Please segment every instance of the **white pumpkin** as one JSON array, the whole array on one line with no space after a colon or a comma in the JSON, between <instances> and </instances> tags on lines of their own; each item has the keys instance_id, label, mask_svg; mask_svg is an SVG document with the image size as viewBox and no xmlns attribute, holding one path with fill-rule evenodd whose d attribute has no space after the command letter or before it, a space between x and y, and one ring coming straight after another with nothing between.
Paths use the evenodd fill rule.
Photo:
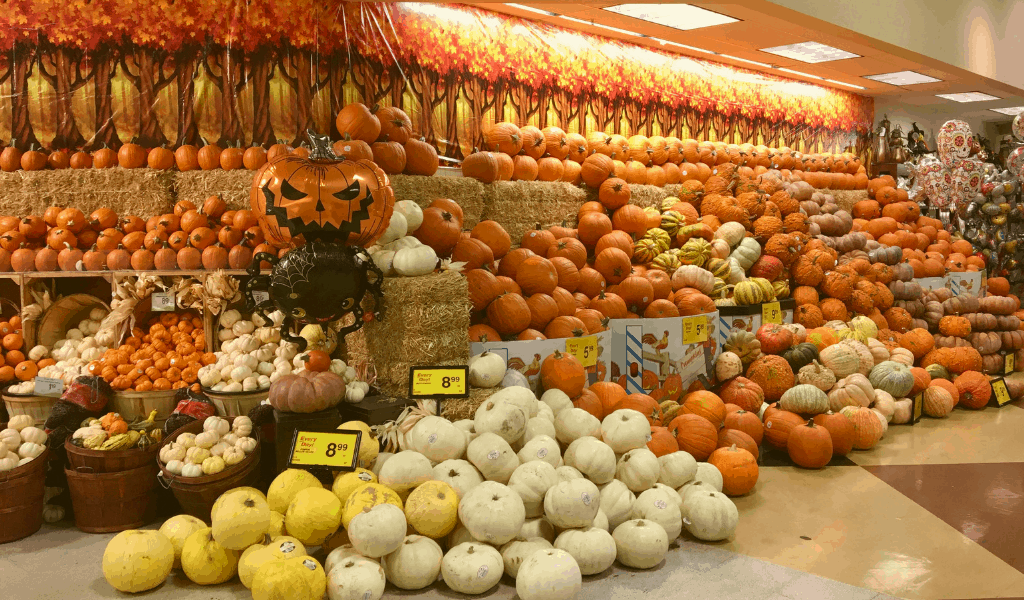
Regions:
<instances>
[{"instance_id":1,"label":"white pumpkin","mask_svg":"<svg viewBox=\"0 0 1024 600\"><path fill-rule=\"evenodd\" d=\"M441 573L445 583L454 591L464 594L481 594L495 586L499 582L504 571L503 560L498 550L486 544L474 543L463 543L452 548L443 558Z\"/></svg>"},{"instance_id":2,"label":"white pumpkin","mask_svg":"<svg viewBox=\"0 0 1024 600\"><path fill-rule=\"evenodd\" d=\"M353 547L362 555L373 558L382 557L399 549L405 539L407 522L403 509L389 503L382 503L374 506L355 515L351 520L346 528L347 535Z\"/></svg>"},{"instance_id":3,"label":"white pumpkin","mask_svg":"<svg viewBox=\"0 0 1024 600\"><path fill-rule=\"evenodd\" d=\"M221 457L227 467L240 463L245 457L245 453L239 448L233 446L225 449L221 455Z\"/></svg>"},{"instance_id":4,"label":"white pumpkin","mask_svg":"<svg viewBox=\"0 0 1024 600\"><path fill-rule=\"evenodd\" d=\"M163 466L167 471L174 475L181 475L184 467L185 463L180 460L170 460Z\"/></svg>"},{"instance_id":5,"label":"white pumpkin","mask_svg":"<svg viewBox=\"0 0 1024 600\"><path fill-rule=\"evenodd\" d=\"M509 480L508 487L519 495L524 505L526 517L531 518L542 516L546 511L546 495L557 482L555 467L544 461L536 460L522 464L516 468Z\"/></svg>"},{"instance_id":6,"label":"white pumpkin","mask_svg":"<svg viewBox=\"0 0 1024 600\"><path fill-rule=\"evenodd\" d=\"M541 517L539 518L525 520L524 524L519 533L518 538L525 539L542 538L550 542L554 542L556 533L554 527L546 518Z\"/></svg>"},{"instance_id":7,"label":"white pumpkin","mask_svg":"<svg viewBox=\"0 0 1024 600\"><path fill-rule=\"evenodd\" d=\"M613 530L620 524L631 518L632 506L636 499L634 493L622 482L618 480L613 480L601 487L601 510L606 516L611 530Z\"/></svg>"},{"instance_id":8,"label":"white pumpkin","mask_svg":"<svg viewBox=\"0 0 1024 600\"><path fill-rule=\"evenodd\" d=\"M27 427L33 427L35 424L35 419L29 415L21 414L23 415L17 415L10 417L8 424L8 428L18 432Z\"/></svg>"},{"instance_id":9,"label":"white pumpkin","mask_svg":"<svg viewBox=\"0 0 1024 600\"><path fill-rule=\"evenodd\" d=\"M459 503L458 512L459 519L475 539L491 544L504 544L517 536L525 521L525 508L522 499L510 488L500 483L492 481L485 481L468 492Z\"/></svg>"},{"instance_id":10,"label":"white pumpkin","mask_svg":"<svg viewBox=\"0 0 1024 600\"><path fill-rule=\"evenodd\" d=\"M522 440L524 444L539 436L543 437L547 437L553 440L557 436L553 421L548 419L544 416L539 415L528 420Z\"/></svg>"},{"instance_id":11,"label":"white pumpkin","mask_svg":"<svg viewBox=\"0 0 1024 600\"><path fill-rule=\"evenodd\" d=\"M633 493L640 493L652 487L657 482L660 475L660 465L657 457L647 447L632 450L622 455L617 464L615 478L621 480Z\"/></svg>"},{"instance_id":12,"label":"white pumpkin","mask_svg":"<svg viewBox=\"0 0 1024 600\"><path fill-rule=\"evenodd\" d=\"M732 536L735 531L739 517L737 508L730 498L719 492L700 492L690 494L685 498L682 511L684 515L683 523L688 532L698 539L706 541L717 541L726 539Z\"/></svg>"},{"instance_id":13,"label":"white pumpkin","mask_svg":"<svg viewBox=\"0 0 1024 600\"><path fill-rule=\"evenodd\" d=\"M426 416L419 420L406 435L406 442L410 448L424 455L433 463L438 463L448 460L459 459L465 453L467 442L464 434L448 420L438 416Z\"/></svg>"},{"instance_id":14,"label":"white pumpkin","mask_svg":"<svg viewBox=\"0 0 1024 600\"><path fill-rule=\"evenodd\" d=\"M447 483L455 490L457 496L460 501L467 492L484 481L483 475L470 463L464 460L447 460L440 463L433 468L433 479Z\"/></svg>"},{"instance_id":15,"label":"white pumpkin","mask_svg":"<svg viewBox=\"0 0 1024 600\"><path fill-rule=\"evenodd\" d=\"M199 477L204 475L202 464L186 463L182 465L181 472L181 476L186 477Z\"/></svg>"},{"instance_id":16,"label":"white pumpkin","mask_svg":"<svg viewBox=\"0 0 1024 600\"><path fill-rule=\"evenodd\" d=\"M257 445L257 441L251 437L239 437L235 444L235 447L240 449L247 454L248 454L254 451Z\"/></svg>"},{"instance_id":17,"label":"white pumpkin","mask_svg":"<svg viewBox=\"0 0 1024 600\"><path fill-rule=\"evenodd\" d=\"M444 553L436 541L428 537L417 535L408 535L395 551L381 558L381 565L384 570L387 580L400 589L409 590L418 590L428 587L436 581L440 573Z\"/></svg>"},{"instance_id":18,"label":"white pumpkin","mask_svg":"<svg viewBox=\"0 0 1024 600\"><path fill-rule=\"evenodd\" d=\"M404 498L417 486L433 478L433 468L428 458L421 453L411 450L406 450L396 454L382 467L379 477L379 482L393 490Z\"/></svg>"},{"instance_id":19,"label":"white pumpkin","mask_svg":"<svg viewBox=\"0 0 1024 600\"><path fill-rule=\"evenodd\" d=\"M496 481L503 484L508 482L512 474L519 465L519 458L507 441L495 433L483 433L469 443L466 454L468 459L487 480Z\"/></svg>"},{"instance_id":20,"label":"white pumpkin","mask_svg":"<svg viewBox=\"0 0 1024 600\"><path fill-rule=\"evenodd\" d=\"M418 229L422 222L423 218L422 208L413 200L403 200L395 203L394 211L403 215L406 219L408 236Z\"/></svg>"},{"instance_id":21,"label":"white pumpkin","mask_svg":"<svg viewBox=\"0 0 1024 600\"><path fill-rule=\"evenodd\" d=\"M573 408L572 402L568 395L564 392L558 389L545 390L539 401L548 405L556 416L564 409Z\"/></svg>"},{"instance_id":22,"label":"white pumpkin","mask_svg":"<svg viewBox=\"0 0 1024 600\"><path fill-rule=\"evenodd\" d=\"M32 426L21 429L20 433L22 442L29 442L42 445L45 445L47 440L47 434L41 429Z\"/></svg>"},{"instance_id":23,"label":"white pumpkin","mask_svg":"<svg viewBox=\"0 0 1024 600\"><path fill-rule=\"evenodd\" d=\"M195 446L199 448L208 449L212 448L215 444L219 442L220 436L216 431L210 430L206 430L195 437Z\"/></svg>"},{"instance_id":24,"label":"white pumpkin","mask_svg":"<svg viewBox=\"0 0 1024 600\"><path fill-rule=\"evenodd\" d=\"M874 399L870 407L885 417L887 423L892 421L896 409L895 400L892 395L885 391L880 389L874 389Z\"/></svg>"},{"instance_id":25,"label":"white pumpkin","mask_svg":"<svg viewBox=\"0 0 1024 600\"><path fill-rule=\"evenodd\" d=\"M579 566L580 572L584 575L594 575L602 573L611 567L615 560L617 552L615 540L608 531L593 527L586 529L572 529L564 531L555 539L554 547L564 551L571 555Z\"/></svg>"},{"instance_id":26,"label":"white pumpkin","mask_svg":"<svg viewBox=\"0 0 1024 600\"><path fill-rule=\"evenodd\" d=\"M596 485L587 479L578 479L558 483L549 489L543 500L543 511L547 519L555 526L563 529L591 527L600 507L601 494Z\"/></svg>"},{"instance_id":27,"label":"white pumpkin","mask_svg":"<svg viewBox=\"0 0 1024 600\"><path fill-rule=\"evenodd\" d=\"M612 534L616 544L618 562L628 567L643 569L649 569L661 563L668 551L669 541L667 534L662 526L652 521L641 519L633 519L625 522L615 528Z\"/></svg>"},{"instance_id":28,"label":"white pumpkin","mask_svg":"<svg viewBox=\"0 0 1024 600\"><path fill-rule=\"evenodd\" d=\"M619 409L610 414L601 422L602 440L611 447L616 454L622 454L634 449L645 447L651 435L651 427L646 417L638 411L630 409Z\"/></svg>"},{"instance_id":29,"label":"white pumpkin","mask_svg":"<svg viewBox=\"0 0 1024 600\"><path fill-rule=\"evenodd\" d=\"M12 428L8 428L0 431L0 442L4 443L7 448L14 449L19 447L23 441L19 432Z\"/></svg>"},{"instance_id":30,"label":"white pumpkin","mask_svg":"<svg viewBox=\"0 0 1024 600\"><path fill-rule=\"evenodd\" d=\"M707 492L715 492L720 491L713 484L702 481L698 479L694 479L677 489L677 493L680 495L681 501L681 505L685 504L685 500L693 493L698 493L702 491Z\"/></svg>"},{"instance_id":31,"label":"white pumpkin","mask_svg":"<svg viewBox=\"0 0 1024 600\"><path fill-rule=\"evenodd\" d=\"M679 451L658 457L660 469L658 482L669 486L675 489L692 480L697 473L698 465L696 460L688 452L682 451Z\"/></svg>"},{"instance_id":32,"label":"white pumpkin","mask_svg":"<svg viewBox=\"0 0 1024 600\"><path fill-rule=\"evenodd\" d=\"M735 247L745 237L746 231L742 224L735 222L725 222L715 230L714 239L722 239L726 241L730 247Z\"/></svg>"},{"instance_id":33,"label":"white pumpkin","mask_svg":"<svg viewBox=\"0 0 1024 600\"><path fill-rule=\"evenodd\" d=\"M555 420L556 438L561 444L568 445L580 437L589 436L597 438L601 437L601 421L585 410L573 407L557 412Z\"/></svg>"},{"instance_id":34,"label":"white pumpkin","mask_svg":"<svg viewBox=\"0 0 1024 600\"><path fill-rule=\"evenodd\" d=\"M496 434L510 444L519 440L524 434L528 417L522 408L512 403L489 400L479 406L474 417L474 431L479 434L490 433Z\"/></svg>"},{"instance_id":35,"label":"white pumpkin","mask_svg":"<svg viewBox=\"0 0 1024 600\"><path fill-rule=\"evenodd\" d=\"M520 407L528 419L538 416L539 406L539 402L534 394L530 389L518 386L512 386L497 391L488 398L489 401L497 403L501 402L513 404Z\"/></svg>"},{"instance_id":36,"label":"white pumpkin","mask_svg":"<svg viewBox=\"0 0 1024 600\"><path fill-rule=\"evenodd\" d=\"M415 247L403 248L396 251L393 259L392 266L397 274L408 277L425 275L431 273L437 265L438 258L434 249L426 245Z\"/></svg>"},{"instance_id":37,"label":"white pumpkin","mask_svg":"<svg viewBox=\"0 0 1024 600\"><path fill-rule=\"evenodd\" d=\"M562 459L557 441L552 436L546 435L537 435L526 442L517 454L521 465L533 461L542 461L548 463L554 468L558 466ZM542 419L539 417L530 420L531 422L537 419Z\"/></svg>"},{"instance_id":38,"label":"white pumpkin","mask_svg":"<svg viewBox=\"0 0 1024 600\"><path fill-rule=\"evenodd\" d=\"M570 553L557 549L537 551L523 562L516 578L516 589L518 597L522 600L576 600L582 588L582 576L580 567Z\"/></svg>"},{"instance_id":39,"label":"white pumpkin","mask_svg":"<svg viewBox=\"0 0 1024 600\"><path fill-rule=\"evenodd\" d=\"M386 584L386 575L380 564L368 558L351 557L341 561L327 573L327 597L331 600L379 600L383 595Z\"/></svg>"},{"instance_id":40,"label":"white pumpkin","mask_svg":"<svg viewBox=\"0 0 1024 600\"><path fill-rule=\"evenodd\" d=\"M566 465L574 468L593 482L598 485L607 483L614 479L616 470L615 453L607 444L592 436L583 436L571 443L565 452L563 459Z\"/></svg>"},{"instance_id":41,"label":"white pumpkin","mask_svg":"<svg viewBox=\"0 0 1024 600\"><path fill-rule=\"evenodd\" d=\"M549 404L541 402L538 402L538 412L537 416L545 419L554 424L555 419L555 415L553 410Z\"/></svg>"},{"instance_id":42,"label":"white pumpkin","mask_svg":"<svg viewBox=\"0 0 1024 600\"><path fill-rule=\"evenodd\" d=\"M505 359L498 353L486 351L470 358L468 362L469 376L469 382L471 386L482 388L492 388L497 386L505 375L506 367Z\"/></svg>"},{"instance_id":43,"label":"white pumpkin","mask_svg":"<svg viewBox=\"0 0 1024 600\"><path fill-rule=\"evenodd\" d=\"M18 456L22 459L32 459L37 457L43 453L46 449L45 445L32 442L23 442L18 449Z\"/></svg>"},{"instance_id":44,"label":"white pumpkin","mask_svg":"<svg viewBox=\"0 0 1024 600\"><path fill-rule=\"evenodd\" d=\"M657 523L662 526L671 541L676 539L682 531L682 517L680 509L680 495L674 490L667 488L672 493L656 488L652 488L640 494L633 504L631 518L636 519L646 519Z\"/></svg>"},{"instance_id":45,"label":"white pumpkin","mask_svg":"<svg viewBox=\"0 0 1024 600\"><path fill-rule=\"evenodd\" d=\"M446 547L453 548L463 543L479 543L465 527L462 523L457 523L456 528L446 537Z\"/></svg>"},{"instance_id":46,"label":"white pumpkin","mask_svg":"<svg viewBox=\"0 0 1024 600\"><path fill-rule=\"evenodd\" d=\"M16 454L12 452L7 452L5 456L0 457L0 472L11 471L19 466L20 457Z\"/></svg>"},{"instance_id":47,"label":"white pumpkin","mask_svg":"<svg viewBox=\"0 0 1024 600\"><path fill-rule=\"evenodd\" d=\"M567 481L584 478L583 474L575 468L567 465L564 465L556 468L556 475L560 481Z\"/></svg>"},{"instance_id":48,"label":"white pumpkin","mask_svg":"<svg viewBox=\"0 0 1024 600\"><path fill-rule=\"evenodd\" d=\"M400 212L394 211L389 222L388 226L383 234L377 241L378 244L383 245L389 243L407 235L408 229L408 225L405 216Z\"/></svg>"},{"instance_id":49,"label":"white pumpkin","mask_svg":"<svg viewBox=\"0 0 1024 600\"><path fill-rule=\"evenodd\" d=\"M553 547L550 541L540 537L526 539L521 537L517 537L504 545L499 549L503 560L504 572L511 578L516 579L520 568L525 561L535 553L552 549Z\"/></svg>"},{"instance_id":50,"label":"white pumpkin","mask_svg":"<svg viewBox=\"0 0 1024 600\"><path fill-rule=\"evenodd\" d=\"M211 456L203 461L202 466L203 475L213 475L221 472L226 468L226 464L222 458L218 456Z\"/></svg>"},{"instance_id":51,"label":"white pumpkin","mask_svg":"<svg viewBox=\"0 0 1024 600\"><path fill-rule=\"evenodd\" d=\"M712 464L706 462L702 462L697 464L697 471L694 477L695 480L702 481L710 485L720 492L723 490L724 481L720 471Z\"/></svg>"}]
</instances>

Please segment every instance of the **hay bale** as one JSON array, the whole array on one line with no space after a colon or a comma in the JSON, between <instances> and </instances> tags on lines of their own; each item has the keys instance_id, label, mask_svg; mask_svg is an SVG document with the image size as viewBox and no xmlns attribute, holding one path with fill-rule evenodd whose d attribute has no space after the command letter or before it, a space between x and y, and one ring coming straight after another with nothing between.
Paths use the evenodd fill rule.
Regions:
<instances>
[{"instance_id":1,"label":"hay bale","mask_svg":"<svg viewBox=\"0 0 1024 600\"><path fill-rule=\"evenodd\" d=\"M451 199L462 207L464 215L464 228L471 229L481 220L484 209L484 185L478 181L468 177L391 175L390 180L397 200L412 200L423 207L427 207L435 200L441 198Z\"/></svg>"},{"instance_id":2,"label":"hay bale","mask_svg":"<svg viewBox=\"0 0 1024 600\"><path fill-rule=\"evenodd\" d=\"M868 199L868 195L867 190L825 190L825 193L831 194L840 208L848 212L852 213L852 208L855 203L859 201Z\"/></svg>"},{"instance_id":3,"label":"hay bale","mask_svg":"<svg viewBox=\"0 0 1024 600\"><path fill-rule=\"evenodd\" d=\"M254 173L243 169L226 171L219 169L205 170L179 172L175 173L174 182L174 190L178 200L189 200L199 207L210 195L219 195L225 202L229 210L250 209L249 195Z\"/></svg>"},{"instance_id":4,"label":"hay bale","mask_svg":"<svg viewBox=\"0 0 1024 600\"><path fill-rule=\"evenodd\" d=\"M630 184L630 203L637 205L643 208L651 207L660 208L662 202L665 198L673 195L678 192L678 185L673 186L674 190L670 191L671 187L659 187L647 185L638 185Z\"/></svg>"},{"instance_id":5,"label":"hay bale","mask_svg":"<svg viewBox=\"0 0 1024 600\"><path fill-rule=\"evenodd\" d=\"M483 219L498 221L510 235L513 245L517 244L527 230L534 229L538 224L543 228L561 224L563 220L575 225L575 218L581 206L588 198L587 190L567 183L553 182L500 181L484 186L484 206Z\"/></svg>"},{"instance_id":6,"label":"hay bale","mask_svg":"<svg viewBox=\"0 0 1024 600\"><path fill-rule=\"evenodd\" d=\"M473 419L477 408L482 404L493 394L500 390L500 388L471 388L469 397L465 398L447 398L442 400L441 407L441 416L452 422L463 419Z\"/></svg>"},{"instance_id":7,"label":"hay bale","mask_svg":"<svg viewBox=\"0 0 1024 600\"><path fill-rule=\"evenodd\" d=\"M15 215L42 214L48 206L76 207L88 214L100 207L113 207L119 214L132 214L146 217L170 212L175 201L172 188L174 172L146 169L129 169L117 167L106 169L70 169L4 172L0 174L0 203L4 214Z\"/></svg>"},{"instance_id":8,"label":"hay bale","mask_svg":"<svg viewBox=\"0 0 1024 600\"><path fill-rule=\"evenodd\" d=\"M389 277L384 280L385 311L383 321L372 321L346 339L349 362L369 361L375 368L377 375L376 385L386 394L405 396L408 392L409 367L421 365L466 365L469 358L469 342L470 308L467 279L460 274L453 272L444 272L418 277Z\"/></svg>"}]
</instances>

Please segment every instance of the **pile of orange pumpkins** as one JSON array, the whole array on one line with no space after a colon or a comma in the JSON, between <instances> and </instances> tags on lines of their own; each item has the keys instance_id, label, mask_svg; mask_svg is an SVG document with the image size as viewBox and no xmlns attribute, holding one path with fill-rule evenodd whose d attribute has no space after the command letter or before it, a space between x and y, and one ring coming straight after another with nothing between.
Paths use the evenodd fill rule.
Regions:
<instances>
[{"instance_id":1,"label":"pile of orange pumpkins","mask_svg":"<svg viewBox=\"0 0 1024 600\"><path fill-rule=\"evenodd\" d=\"M587 157L598 153L613 159L614 176L632 184L661 186L694 180L703 183L717 173L716 166L730 163L739 167L742 175L752 179L774 168L787 180L792 176L806 181L814 187L843 190L866 189L868 181L865 169L856 154L802 154L787 147L777 148L748 144L730 144L672 137L635 135L630 137L593 131L587 135L568 133L555 125L541 129L529 125L521 127L507 121L489 126L484 133L484 149L467 156L462 165L463 175L488 183L501 180L542 181L562 181L578 185L582 179Z\"/></svg>"},{"instance_id":2,"label":"pile of orange pumpkins","mask_svg":"<svg viewBox=\"0 0 1024 600\"><path fill-rule=\"evenodd\" d=\"M0 271L28 272L37 271L82 271L246 269L256 253L265 252L277 255L287 251L266 244L255 215L249 210L230 211L219 196L211 196L199 207L186 200L179 201L170 213L154 216L146 220L134 215L120 216L111 208L99 208L88 216L76 208L49 207L42 216L0 217Z\"/></svg>"},{"instance_id":3,"label":"pile of orange pumpkins","mask_svg":"<svg viewBox=\"0 0 1024 600\"><path fill-rule=\"evenodd\" d=\"M25 351L21 317L16 315L5 321L0 321L0 373L0 384L5 384L12 381L28 381L35 377L39 369L55 363L53 358L45 358L39 361L35 361L28 359Z\"/></svg>"}]
</instances>

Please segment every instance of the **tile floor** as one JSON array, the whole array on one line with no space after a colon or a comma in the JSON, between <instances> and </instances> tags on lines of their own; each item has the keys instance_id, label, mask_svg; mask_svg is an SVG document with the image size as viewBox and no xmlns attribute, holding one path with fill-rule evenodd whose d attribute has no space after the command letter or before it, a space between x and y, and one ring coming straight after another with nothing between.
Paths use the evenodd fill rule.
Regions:
<instances>
[{"instance_id":1,"label":"tile floor","mask_svg":"<svg viewBox=\"0 0 1024 600\"><path fill-rule=\"evenodd\" d=\"M711 546L681 539L662 565L648 572L615 567L606 574L586 579L582 598L637 600L649 596L668 599L832 599L867 600L893 597L928 600L957 599L1024 598L1024 546L1016 538L1024 524L1024 407L1012 405L975 412L957 410L946 420L926 419L914 426L892 426L876 450L854 453L817 472L797 468L776 453L765 452L759 482L753 493L736 500L742 517L735 539ZM122 596L104 583L98 560L110 535L83 534L66 521L18 542L0 546L0 597L36 600L74 598L85 600ZM146 596L154 599L189 597L217 600L251 597L238 582L202 589L178 574ZM412 593L389 589L385 597L451 598L459 596L440 584L424 592ZM515 597L514 584L504 581L486 597L503 600Z\"/></svg>"}]
</instances>

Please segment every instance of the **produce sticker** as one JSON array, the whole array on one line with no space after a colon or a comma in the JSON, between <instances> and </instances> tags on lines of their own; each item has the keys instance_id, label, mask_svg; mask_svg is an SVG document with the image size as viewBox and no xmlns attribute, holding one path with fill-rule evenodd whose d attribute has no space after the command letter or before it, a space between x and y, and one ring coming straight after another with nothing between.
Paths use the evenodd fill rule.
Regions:
<instances>
[{"instance_id":1,"label":"produce sticker","mask_svg":"<svg viewBox=\"0 0 1024 600\"><path fill-rule=\"evenodd\" d=\"M329 432L306 431L296 430L294 434L289 463L289 467L305 468L310 467L324 467L336 470L351 471L356 468L362 432L358 430L333 430Z\"/></svg>"}]
</instances>

